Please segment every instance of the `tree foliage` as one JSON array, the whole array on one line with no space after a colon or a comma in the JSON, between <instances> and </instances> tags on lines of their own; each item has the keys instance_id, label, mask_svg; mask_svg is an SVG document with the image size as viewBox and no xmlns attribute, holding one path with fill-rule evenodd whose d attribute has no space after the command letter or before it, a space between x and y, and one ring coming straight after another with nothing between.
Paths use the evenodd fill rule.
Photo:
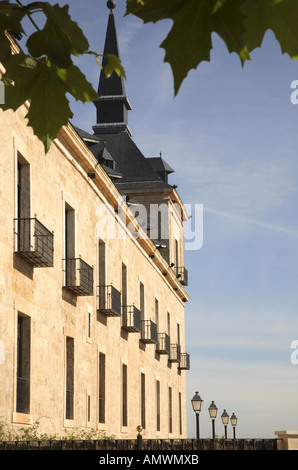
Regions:
<instances>
[{"instance_id":1,"label":"tree foliage","mask_svg":"<svg viewBox=\"0 0 298 470\"><path fill-rule=\"evenodd\" d=\"M83 73L73 62L73 56L78 57L85 54L92 54L101 67L100 54L90 50L88 41L78 24L72 20L69 14L69 6L52 5L47 2L33 2L25 6L5 0L0 2L0 60L6 71L2 78L5 85L5 104L1 105L4 110L11 109L16 110L29 99L30 106L26 117L36 136L42 141L47 152L62 126L67 124L69 120L73 115L67 97L68 93L83 103L92 101L99 96ZM28 36L26 43L26 52L21 50L19 54L12 54L10 42L6 31L16 34L25 34L22 24L25 17L29 17L35 28L35 32ZM119 59L112 55L108 55L105 70L107 77L115 71L119 75L126 75ZM45 19L43 29L39 28L33 18L36 13L42 14Z\"/></svg>"},{"instance_id":2,"label":"tree foliage","mask_svg":"<svg viewBox=\"0 0 298 470\"><path fill-rule=\"evenodd\" d=\"M127 0L127 14L133 14L142 19L144 23L155 22L165 19L171 19L173 23L170 32L160 46L165 49L165 61L169 63L173 73L175 94L177 94L182 83L190 70L196 68L203 61L209 61L212 47L212 33L217 33L224 41L230 53L235 52L239 57L242 64L247 60L251 60L251 52L256 48L261 46L266 30L272 30L281 47L282 52L288 54L293 59L298 59L298 0L292 0L154 0Z\"/></svg>"},{"instance_id":3,"label":"tree foliage","mask_svg":"<svg viewBox=\"0 0 298 470\"><path fill-rule=\"evenodd\" d=\"M100 65L100 54L90 50L88 41L78 24L71 19L68 5L62 6L39 1L23 6L20 1L0 0L0 61L7 71L2 78L6 86L5 103L1 108L15 110L25 102L30 99L30 106L27 116L29 124L38 138L42 141L47 152L62 126L67 124L72 114L66 94L71 94L75 99L84 102L93 101L98 95L80 69L74 65L73 58L86 54L92 54ZM229 51L237 54L242 65L247 60L251 60L251 53L255 48L260 47L267 30L272 30L281 47L281 51L288 54L292 59L298 59L298 0L126 0L126 14L133 14L145 23L156 22L166 19L172 20L172 27L161 45L165 52L164 60L170 64L173 74L175 96L191 69L195 69L203 61L209 61L212 47L212 34L216 33L223 39ZM26 44L27 50L13 56L6 32L11 31L24 34L23 21L27 16L34 25L36 30L28 37ZM119 59L112 55L108 55L105 70L107 76L116 73L125 77L125 72ZM33 18L36 13L42 14L45 19L43 27L39 28Z\"/></svg>"}]
</instances>

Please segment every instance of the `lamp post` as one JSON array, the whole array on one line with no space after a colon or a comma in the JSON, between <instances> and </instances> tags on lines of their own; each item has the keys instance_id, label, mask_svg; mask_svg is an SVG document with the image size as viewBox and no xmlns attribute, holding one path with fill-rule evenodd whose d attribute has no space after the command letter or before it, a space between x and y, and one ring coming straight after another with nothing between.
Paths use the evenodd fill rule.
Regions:
<instances>
[{"instance_id":1,"label":"lamp post","mask_svg":"<svg viewBox=\"0 0 298 470\"><path fill-rule=\"evenodd\" d=\"M194 412L195 410L196 416L196 438L198 439L200 438L199 427L199 413L200 413L203 401L198 393L199 392L196 392L191 401Z\"/></svg>"},{"instance_id":2,"label":"lamp post","mask_svg":"<svg viewBox=\"0 0 298 470\"><path fill-rule=\"evenodd\" d=\"M227 410L224 410L221 416L222 422L224 426L225 433L225 437L227 440L227 425L229 421L229 416L226 411Z\"/></svg>"},{"instance_id":3,"label":"lamp post","mask_svg":"<svg viewBox=\"0 0 298 470\"><path fill-rule=\"evenodd\" d=\"M212 419L212 436L214 440L215 438L215 420L217 413L217 408L213 400L212 402L208 409L209 411L210 418Z\"/></svg>"},{"instance_id":4,"label":"lamp post","mask_svg":"<svg viewBox=\"0 0 298 470\"><path fill-rule=\"evenodd\" d=\"M235 430L237 423L237 418L235 414L233 413L230 419L231 423L233 427L233 439L237 438L236 437L236 433Z\"/></svg>"}]
</instances>

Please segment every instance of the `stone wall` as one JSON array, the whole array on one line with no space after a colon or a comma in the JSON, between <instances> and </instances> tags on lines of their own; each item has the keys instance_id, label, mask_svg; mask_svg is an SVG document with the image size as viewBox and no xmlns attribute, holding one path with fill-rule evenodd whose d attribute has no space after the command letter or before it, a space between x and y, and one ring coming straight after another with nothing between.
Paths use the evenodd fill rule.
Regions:
<instances>
[{"instance_id":1,"label":"stone wall","mask_svg":"<svg viewBox=\"0 0 298 470\"><path fill-rule=\"evenodd\" d=\"M174 275L164 276L162 267L168 265L157 252L153 260L149 255L154 246L148 237L140 241L130 236L125 226L123 238L109 238L104 231L104 220L98 220L97 209L100 204L108 205L113 209L110 215L118 228L121 221L115 209L121 196L104 171L71 126L64 128L46 156L41 144L26 125L25 115L28 108L24 106L14 113L10 111L0 112L0 197L1 201L0 214L1 233L0 244L1 269L0 274L0 417L15 426L31 425L38 421L42 432L63 434L67 428L95 428L122 438L133 437L141 420L140 399L140 375L144 372L146 379L146 427L142 433L147 437L186 437L185 371L178 369L177 363L169 364L168 356L155 354L155 344L141 344L139 333L124 333L121 327L121 318L104 318L97 315L96 292L99 276L99 237L107 244L106 281L121 291L121 263L127 265L128 281L128 303L139 307L139 283L145 284L146 318L154 320L155 298L159 301L159 324L161 332L167 331L167 312L171 319L171 342L177 342L177 322L180 326L181 352L185 351L184 324L184 300L188 296ZM54 235L54 267L36 268L15 253L13 220L16 216L17 196L17 152L30 164L30 198L31 217L37 217ZM65 256L64 237L66 204L75 210L75 254L94 268L94 295L78 297L64 288L63 260ZM19 312L31 319L30 413L16 413L17 333L17 321ZM66 337L74 338L75 363L74 370L74 419L65 419L65 379ZM106 423L98 423L98 356L100 352L106 354ZM122 427L122 390L121 379L122 363L128 366L128 425ZM156 380L161 383L161 431L156 430ZM172 390L172 433L169 435L169 386ZM96 172L96 179L89 178L88 174L91 170ZM181 397L181 424L179 412L179 393ZM127 207L126 217L130 217Z\"/></svg>"},{"instance_id":2,"label":"stone wall","mask_svg":"<svg viewBox=\"0 0 298 470\"><path fill-rule=\"evenodd\" d=\"M289 431L283 430L285 431L276 431L275 434L278 438L278 449L281 450L298 450L298 431Z\"/></svg>"}]
</instances>

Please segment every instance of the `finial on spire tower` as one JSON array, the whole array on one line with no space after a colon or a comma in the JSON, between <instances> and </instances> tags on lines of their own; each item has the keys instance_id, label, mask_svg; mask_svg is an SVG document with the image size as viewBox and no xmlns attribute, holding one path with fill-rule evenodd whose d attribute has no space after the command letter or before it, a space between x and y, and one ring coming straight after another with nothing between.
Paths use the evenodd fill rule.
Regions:
<instances>
[{"instance_id":1,"label":"finial on spire tower","mask_svg":"<svg viewBox=\"0 0 298 470\"><path fill-rule=\"evenodd\" d=\"M115 0L108 0L107 3L107 7L111 10L112 10L116 7L116 3Z\"/></svg>"}]
</instances>

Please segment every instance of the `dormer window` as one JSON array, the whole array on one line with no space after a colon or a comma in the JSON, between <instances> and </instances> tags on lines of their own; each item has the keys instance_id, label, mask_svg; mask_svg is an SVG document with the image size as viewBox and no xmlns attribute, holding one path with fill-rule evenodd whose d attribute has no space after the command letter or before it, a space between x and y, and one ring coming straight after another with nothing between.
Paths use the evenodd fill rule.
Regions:
<instances>
[{"instance_id":1,"label":"dormer window","mask_svg":"<svg viewBox=\"0 0 298 470\"><path fill-rule=\"evenodd\" d=\"M113 160L106 160L104 164L107 167L113 170L115 170L115 161Z\"/></svg>"}]
</instances>

